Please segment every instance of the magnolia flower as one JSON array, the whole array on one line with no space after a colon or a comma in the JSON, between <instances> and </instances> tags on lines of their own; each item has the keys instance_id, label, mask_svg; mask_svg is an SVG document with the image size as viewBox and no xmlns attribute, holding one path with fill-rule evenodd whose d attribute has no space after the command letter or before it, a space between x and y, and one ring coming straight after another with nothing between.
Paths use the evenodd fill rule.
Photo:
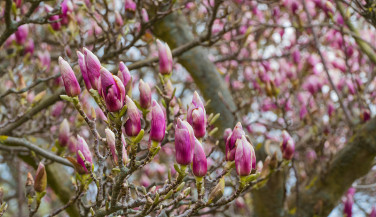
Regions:
<instances>
[{"instance_id":1,"label":"magnolia flower","mask_svg":"<svg viewBox=\"0 0 376 217\"><path fill-rule=\"evenodd\" d=\"M91 166L92 162L92 155L88 146L86 142L81 136L77 135L77 145L76 154L77 162L83 169L87 174L89 172L86 167L84 160L84 159L82 159L79 153L80 152L81 152L87 163L88 162Z\"/></svg>"},{"instance_id":2,"label":"magnolia flower","mask_svg":"<svg viewBox=\"0 0 376 217\"><path fill-rule=\"evenodd\" d=\"M282 141L281 145L281 149L283 156L284 159L287 160L291 160L294 154L295 148L295 144L292 138L288 133L287 131L283 131L282 134L283 141Z\"/></svg>"},{"instance_id":3,"label":"magnolia flower","mask_svg":"<svg viewBox=\"0 0 376 217\"><path fill-rule=\"evenodd\" d=\"M102 67L100 71L101 78L100 83L101 84L100 88L100 92L102 96L103 97L107 108L109 112L114 112L118 111L123 107L125 98L125 89L123 84L120 79L116 76L112 75L108 70L103 67Z\"/></svg>"},{"instance_id":4,"label":"magnolia flower","mask_svg":"<svg viewBox=\"0 0 376 217\"><path fill-rule=\"evenodd\" d=\"M194 95L191 103L188 109L187 116L187 120L189 124L193 127L195 135L197 138L201 138L205 136L206 130L206 113L205 108L197 92L194 92Z\"/></svg>"},{"instance_id":5,"label":"magnolia flower","mask_svg":"<svg viewBox=\"0 0 376 217\"><path fill-rule=\"evenodd\" d=\"M84 54L83 54L79 51L77 51L78 61L79 66L82 74L82 77L83 79L87 90L90 90L92 88L88 75L86 64L85 58Z\"/></svg>"},{"instance_id":6,"label":"magnolia flower","mask_svg":"<svg viewBox=\"0 0 376 217\"><path fill-rule=\"evenodd\" d=\"M192 160L194 147L195 143L195 139L193 130L189 123L178 118L177 123L175 130L175 143L176 159L177 163L181 164L182 165L186 165L190 164Z\"/></svg>"},{"instance_id":7,"label":"magnolia flower","mask_svg":"<svg viewBox=\"0 0 376 217\"><path fill-rule=\"evenodd\" d=\"M195 140L195 144L193 154L192 166L193 174L198 177L202 177L206 175L207 171L207 161L205 153L201 143L196 139Z\"/></svg>"},{"instance_id":8,"label":"magnolia flower","mask_svg":"<svg viewBox=\"0 0 376 217\"><path fill-rule=\"evenodd\" d=\"M173 63L172 54L168 44L165 43L160 41L161 40L157 40L158 53L159 59L159 71L162 75L166 75L171 74L172 70Z\"/></svg>"},{"instance_id":9,"label":"magnolia flower","mask_svg":"<svg viewBox=\"0 0 376 217\"><path fill-rule=\"evenodd\" d=\"M68 96L74 97L79 95L81 91L80 86L73 71L68 62L67 62L61 57L59 57L59 64L60 70L63 80L65 88L65 90Z\"/></svg>"},{"instance_id":10,"label":"magnolia flower","mask_svg":"<svg viewBox=\"0 0 376 217\"><path fill-rule=\"evenodd\" d=\"M137 107L133 101L132 100L132 99L127 96L126 95L127 114L128 119L124 125L124 127L126 135L131 136L137 136L139 133L141 129L141 116Z\"/></svg>"},{"instance_id":11,"label":"magnolia flower","mask_svg":"<svg viewBox=\"0 0 376 217\"><path fill-rule=\"evenodd\" d=\"M234 129L227 139L225 148L226 158L227 161L232 161L235 159L236 145L236 141L242 137L245 133L242 128L242 126L240 122L238 122L234 128Z\"/></svg>"},{"instance_id":12,"label":"magnolia flower","mask_svg":"<svg viewBox=\"0 0 376 217\"><path fill-rule=\"evenodd\" d=\"M124 87L125 87L126 93L128 92L131 87L131 78L132 78L130 73L126 65L122 62L120 62L119 67L118 76L123 83Z\"/></svg>"},{"instance_id":13,"label":"magnolia flower","mask_svg":"<svg viewBox=\"0 0 376 217\"><path fill-rule=\"evenodd\" d=\"M62 123L60 124L59 133L59 142L60 146L65 147L68 143L69 139L70 131L69 123L68 123L67 119L64 119Z\"/></svg>"},{"instance_id":14,"label":"magnolia flower","mask_svg":"<svg viewBox=\"0 0 376 217\"><path fill-rule=\"evenodd\" d=\"M151 120L150 139L153 141L161 142L163 139L165 135L166 123L165 116L163 111L159 104L158 104L154 99L152 103L151 114Z\"/></svg>"},{"instance_id":15,"label":"magnolia flower","mask_svg":"<svg viewBox=\"0 0 376 217\"><path fill-rule=\"evenodd\" d=\"M236 143L236 148L235 161L236 171L239 176L245 176L249 175L252 169L252 168L256 168L256 162L255 155L253 147L247 140L245 136L246 135L242 135L241 139L238 139Z\"/></svg>"},{"instance_id":16,"label":"magnolia flower","mask_svg":"<svg viewBox=\"0 0 376 217\"><path fill-rule=\"evenodd\" d=\"M89 50L86 48L84 48L84 53L87 72L87 76L90 81L91 87L94 89L100 91L98 90L99 86L99 82L101 75L100 71L101 69L101 65L99 60L98 57Z\"/></svg>"},{"instance_id":17,"label":"magnolia flower","mask_svg":"<svg viewBox=\"0 0 376 217\"><path fill-rule=\"evenodd\" d=\"M140 104L141 108L146 109L148 109L150 107L151 103L151 90L149 84L145 83L142 79L140 79L139 84L140 100Z\"/></svg>"}]
</instances>

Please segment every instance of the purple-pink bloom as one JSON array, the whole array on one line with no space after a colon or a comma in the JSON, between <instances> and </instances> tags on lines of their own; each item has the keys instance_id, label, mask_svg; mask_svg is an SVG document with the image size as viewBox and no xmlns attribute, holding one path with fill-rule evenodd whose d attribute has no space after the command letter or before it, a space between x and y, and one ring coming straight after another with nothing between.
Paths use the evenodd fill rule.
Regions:
<instances>
[{"instance_id":1,"label":"purple-pink bloom","mask_svg":"<svg viewBox=\"0 0 376 217\"><path fill-rule=\"evenodd\" d=\"M291 160L294 154L295 148L295 143L292 138L287 131L283 131L282 134L282 138L283 140L281 144L281 151L284 159L287 160Z\"/></svg>"},{"instance_id":2,"label":"purple-pink bloom","mask_svg":"<svg viewBox=\"0 0 376 217\"><path fill-rule=\"evenodd\" d=\"M195 144L193 154L192 166L193 174L198 177L202 177L206 175L207 171L207 162L206 155L203 148L201 143L196 139L195 140Z\"/></svg>"},{"instance_id":3,"label":"purple-pink bloom","mask_svg":"<svg viewBox=\"0 0 376 217\"><path fill-rule=\"evenodd\" d=\"M67 62L61 57L59 57L59 64L60 70L63 80L65 88L67 95L72 97L77 96L79 95L81 91L80 86L72 69L68 62Z\"/></svg>"},{"instance_id":4,"label":"purple-pink bloom","mask_svg":"<svg viewBox=\"0 0 376 217\"><path fill-rule=\"evenodd\" d=\"M241 139L238 139L236 143L236 148L235 161L236 171L239 176L245 176L249 175L253 167L256 168L256 164L253 162L256 162L253 146L248 142L245 136L246 135L242 135Z\"/></svg>"},{"instance_id":5,"label":"purple-pink bloom","mask_svg":"<svg viewBox=\"0 0 376 217\"><path fill-rule=\"evenodd\" d=\"M125 14L128 19L133 19L134 15L135 15L136 7L136 3L132 0L125 0Z\"/></svg>"},{"instance_id":6,"label":"purple-pink bloom","mask_svg":"<svg viewBox=\"0 0 376 217\"><path fill-rule=\"evenodd\" d=\"M145 8L142 8L141 13L142 19L144 23L145 21L145 23L149 21L149 17L147 12Z\"/></svg>"},{"instance_id":7,"label":"purple-pink bloom","mask_svg":"<svg viewBox=\"0 0 376 217\"><path fill-rule=\"evenodd\" d=\"M59 131L59 145L63 147L64 147L68 144L70 133L70 129L69 124L67 120L68 119L64 119L62 123L60 124Z\"/></svg>"},{"instance_id":8,"label":"purple-pink bloom","mask_svg":"<svg viewBox=\"0 0 376 217\"><path fill-rule=\"evenodd\" d=\"M139 133L141 129L141 116L139 111L137 107L130 97L126 96L127 114L128 119L124 125L126 135L131 136L137 136Z\"/></svg>"},{"instance_id":9,"label":"purple-pink bloom","mask_svg":"<svg viewBox=\"0 0 376 217\"><path fill-rule=\"evenodd\" d=\"M154 99L152 103L151 114L151 124L150 135L150 139L154 141L161 142L163 139L165 135L166 123L165 116L163 111L159 104L158 104Z\"/></svg>"},{"instance_id":10,"label":"purple-pink bloom","mask_svg":"<svg viewBox=\"0 0 376 217\"><path fill-rule=\"evenodd\" d=\"M193 130L189 123L178 118L175 130L175 143L176 159L177 163L181 164L182 165L187 165L191 163L193 156L193 152L195 143L195 139Z\"/></svg>"},{"instance_id":11,"label":"purple-pink bloom","mask_svg":"<svg viewBox=\"0 0 376 217\"><path fill-rule=\"evenodd\" d=\"M106 68L102 67L100 71L101 78L100 83L101 84L100 91L101 94L104 99L108 111L113 112L119 111L123 106L124 105L125 93L125 89L122 83L118 77L114 75L111 74Z\"/></svg>"},{"instance_id":12,"label":"purple-pink bloom","mask_svg":"<svg viewBox=\"0 0 376 217\"><path fill-rule=\"evenodd\" d=\"M59 15L54 15L49 17L49 21L51 22L50 24L53 29L53 30L58 31L56 30L60 30L61 26L61 23L57 20L61 19L59 17ZM45 5L45 10L48 14L49 13L53 11L53 8L51 6L47 5Z\"/></svg>"},{"instance_id":13,"label":"purple-pink bloom","mask_svg":"<svg viewBox=\"0 0 376 217\"><path fill-rule=\"evenodd\" d=\"M140 104L141 108L146 109L148 109L150 107L151 103L151 89L149 85L150 84L145 83L142 79L140 79L139 84L140 100Z\"/></svg>"},{"instance_id":14,"label":"purple-pink bloom","mask_svg":"<svg viewBox=\"0 0 376 217\"><path fill-rule=\"evenodd\" d=\"M230 135L228 137L226 141L225 151L226 155L226 161L232 161L235 159L236 145L236 141L242 137L245 133L242 128L242 126L240 122L238 122L234 128L234 129Z\"/></svg>"},{"instance_id":15,"label":"purple-pink bloom","mask_svg":"<svg viewBox=\"0 0 376 217\"><path fill-rule=\"evenodd\" d=\"M105 131L106 136L106 140L110 150L115 163L116 164L118 164L118 157L116 149L116 142L115 135L110 129L106 128ZM127 157L127 153L125 147L126 144L124 136L122 134L122 157L123 163L126 163L128 159Z\"/></svg>"},{"instance_id":16,"label":"purple-pink bloom","mask_svg":"<svg viewBox=\"0 0 376 217\"><path fill-rule=\"evenodd\" d=\"M84 160L80 157L79 152L80 151L85 159L85 161L91 164L92 164L92 155L88 146L86 142L81 136L77 135L77 146L76 153L77 163L83 167L85 172L87 173L89 172L86 167L85 164Z\"/></svg>"},{"instance_id":17,"label":"purple-pink bloom","mask_svg":"<svg viewBox=\"0 0 376 217\"><path fill-rule=\"evenodd\" d=\"M33 39L29 38L26 42L24 46L24 54L27 55L25 54L30 53L32 55L34 53L34 49L35 47Z\"/></svg>"},{"instance_id":18,"label":"purple-pink bloom","mask_svg":"<svg viewBox=\"0 0 376 217\"><path fill-rule=\"evenodd\" d=\"M197 138L201 138L205 136L206 130L206 121L207 123L206 117L206 113L205 108L197 92L195 90L194 95L192 101L188 109L187 116L187 120L194 130L195 135Z\"/></svg>"},{"instance_id":19,"label":"purple-pink bloom","mask_svg":"<svg viewBox=\"0 0 376 217\"><path fill-rule=\"evenodd\" d=\"M84 54L79 51L77 51L78 61L79 66L82 74L82 77L83 79L87 90L90 90L92 87L88 76L86 64L85 58Z\"/></svg>"},{"instance_id":20,"label":"purple-pink bloom","mask_svg":"<svg viewBox=\"0 0 376 217\"><path fill-rule=\"evenodd\" d=\"M343 211L346 217L352 217L352 207L354 202L353 200L353 196L351 194L347 194L346 197L345 201L344 202L344 211Z\"/></svg>"},{"instance_id":21,"label":"purple-pink bloom","mask_svg":"<svg viewBox=\"0 0 376 217\"><path fill-rule=\"evenodd\" d=\"M158 53L159 59L159 72L163 75L167 75L171 74L172 70L173 63L172 54L170 49L167 43L165 43L159 40L157 40Z\"/></svg>"},{"instance_id":22,"label":"purple-pink bloom","mask_svg":"<svg viewBox=\"0 0 376 217\"><path fill-rule=\"evenodd\" d=\"M16 41L16 42L21 45L25 43L28 35L29 29L28 30L28 25L22 25L21 26L20 25L15 33Z\"/></svg>"},{"instance_id":23,"label":"purple-pink bloom","mask_svg":"<svg viewBox=\"0 0 376 217\"><path fill-rule=\"evenodd\" d=\"M125 87L126 93L128 92L131 87L131 78L132 78L130 73L126 65L122 62L120 62L119 67L118 76L123 83L124 87Z\"/></svg>"},{"instance_id":24,"label":"purple-pink bloom","mask_svg":"<svg viewBox=\"0 0 376 217\"><path fill-rule=\"evenodd\" d=\"M101 75L100 70L101 72L101 65L99 60L98 57L89 50L86 48L84 48L84 52L85 60L87 71L88 78L90 81L92 89L99 90L99 82Z\"/></svg>"}]
</instances>

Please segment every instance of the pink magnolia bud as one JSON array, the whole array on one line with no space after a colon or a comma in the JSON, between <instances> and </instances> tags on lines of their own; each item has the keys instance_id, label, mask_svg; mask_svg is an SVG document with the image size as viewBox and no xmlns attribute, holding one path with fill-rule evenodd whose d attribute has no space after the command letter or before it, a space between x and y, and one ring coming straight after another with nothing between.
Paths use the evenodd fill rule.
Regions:
<instances>
[{"instance_id":1,"label":"pink magnolia bud","mask_svg":"<svg viewBox=\"0 0 376 217\"><path fill-rule=\"evenodd\" d=\"M59 142L60 146L65 147L68 143L69 139L70 131L69 123L68 123L67 119L64 119L62 123L60 124L59 133Z\"/></svg>"},{"instance_id":2,"label":"pink magnolia bud","mask_svg":"<svg viewBox=\"0 0 376 217\"><path fill-rule=\"evenodd\" d=\"M288 133L287 131L283 131L282 134L283 141L282 141L281 145L281 149L283 156L284 159L287 160L291 160L294 154L295 148L295 144L292 138Z\"/></svg>"},{"instance_id":3,"label":"pink magnolia bud","mask_svg":"<svg viewBox=\"0 0 376 217\"><path fill-rule=\"evenodd\" d=\"M92 88L90 81L88 77L87 69L85 59L84 53L83 55L80 51L77 51L78 61L79 66L82 74L82 77L84 81L85 85L88 91L89 90Z\"/></svg>"},{"instance_id":4,"label":"pink magnolia bud","mask_svg":"<svg viewBox=\"0 0 376 217\"><path fill-rule=\"evenodd\" d=\"M369 110L367 109L363 109L361 116L361 117L364 123L365 122L366 122L371 119L371 115Z\"/></svg>"},{"instance_id":5,"label":"pink magnolia bud","mask_svg":"<svg viewBox=\"0 0 376 217\"><path fill-rule=\"evenodd\" d=\"M123 23L123 19L121 15L118 11L115 11L115 20L117 25L121 27L122 25L123 27L124 21Z\"/></svg>"},{"instance_id":6,"label":"pink magnolia bud","mask_svg":"<svg viewBox=\"0 0 376 217\"><path fill-rule=\"evenodd\" d=\"M110 129L106 128L105 131L107 143L111 152L113 158L115 163L118 164L118 158L116 148L116 143L115 145L116 140L115 139L115 135ZM127 161L127 154L125 148L125 144L126 144L123 134L122 137L122 155L122 159L125 164Z\"/></svg>"},{"instance_id":7,"label":"pink magnolia bud","mask_svg":"<svg viewBox=\"0 0 376 217\"><path fill-rule=\"evenodd\" d=\"M225 150L226 156L226 160L229 161L233 161L235 158L236 147L236 143L237 139L241 139L242 136L246 134L245 133L242 128L242 126L240 122L238 122L234 128L234 129L228 138L227 138Z\"/></svg>"},{"instance_id":8,"label":"pink magnolia bud","mask_svg":"<svg viewBox=\"0 0 376 217\"><path fill-rule=\"evenodd\" d=\"M146 109L148 109L150 107L151 103L151 90L149 84L145 83L142 79L140 79L139 84L140 100L140 104L141 108Z\"/></svg>"},{"instance_id":9,"label":"pink magnolia bud","mask_svg":"<svg viewBox=\"0 0 376 217\"><path fill-rule=\"evenodd\" d=\"M230 128L226 128L224 132L223 137L224 141L226 142L228 138L232 133L232 130Z\"/></svg>"},{"instance_id":10,"label":"pink magnolia bud","mask_svg":"<svg viewBox=\"0 0 376 217\"><path fill-rule=\"evenodd\" d=\"M188 109L187 116L187 120L189 124L193 127L195 135L197 138L201 138L205 136L206 130L206 121L207 123L206 117L206 113L205 108L197 92L195 90L194 95L192 101Z\"/></svg>"},{"instance_id":11,"label":"pink magnolia bud","mask_svg":"<svg viewBox=\"0 0 376 217\"><path fill-rule=\"evenodd\" d=\"M127 96L126 95L127 114L128 119L124 125L126 135L131 136L137 136L139 133L141 129L141 116L137 107L133 101L132 100L132 99Z\"/></svg>"},{"instance_id":12,"label":"pink magnolia bud","mask_svg":"<svg viewBox=\"0 0 376 217\"><path fill-rule=\"evenodd\" d=\"M99 86L99 82L101 74L100 75L101 66L100 62L97 56L92 53L91 51L86 48L84 48L84 52L85 60L87 71L87 76L90 81L92 89L98 90Z\"/></svg>"},{"instance_id":13,"label":"pink magnolia bud","mask_svg":"<svg viewBox=\"0 0 376 217\"><path fill-rule=\"evenodd\" d=\"M15 33L16 41L19 45L24 44L27 38L29 30L28 27L28 25L21 25L21 27L20 25Z\"/></svg>"},{"instance_id":14,"label":"pink magnolia bud","mask_svg":"<svg viewBox=\"0 0 376 217\"><path fill-rule=\"evenodd\" d=\"M22 0L13 0L15 3L17 8L20 8L22 4Z\"/></svg>"},{"instance_id":15,"label":"pink magnolia bud","mask_svg":"<svg viewBox=\"0 0 376 217\"><path fill-rule=\"evenodd\" d=\"M175 143L176 159L177 163L181 164L182 165L186 165L190 164L192 160L195 142L195 139L193 130L189 123L178 118L177 123L175 130Z\"/></svg>"},{"instance_id":16,"label":"pink magnolia bud","mask_svg":"<svg viewBox=\"0 0 376 217\"><path fill-rule=\"evenodd\" d=\"M170 49L167 43L162 42L159 40L157 40L158 53L159 59L159 70L162 75L166 75L171 74L172 70L173 63L172 54Z\"/></svg>"},{"instance_id":17,"label":"pink magnolia bud","mask_svg":"<svg viewBox=\"0 0 376 217\"><path fill-rule=\"evenodd\" d=\"M69 152L74 153L76 153L77 147L77 139L75 137L71 136L69 139L68 144L68 148Z\"/></svg>"},{"instance_id":18,"label":"pink magnolia bud","mask_svg":"<svg viewBox=\"0 0 376 217\"><path fill-rule=\"evenodd\" d=\"M165 135L166 123L165 116L163 111L159 104L154 100L153 101L151 111L151 124L150 135L150 139L154 141L161 142L163 139Z\"/></svg>"},{"instance_id":19,"label":"pink magnolia bud","mask_svg":"<svg viewBox=\"0 0 376 217\"><path fill-rule=\"evenodd\" d=\"M193 154L192 166L193 174L198 177L202 177L206 175L207 171L207 162L206 155L203 148L201 143L196 139L195 140L195 144Z\"/></svg>"},{"instance_id":20,"label":"pink magnolia bud","mask_svg":"<svg viewBox=\"0 0 376 217\"><path fill-rule=\"evenodd\" d=\"M133 19L135 14L136 8L136 3L132 0L125 0L125 13L127 18L129 19Z\"/></svg>"},{"instance_id":21,"label":"pink magnolia bud","mask_svg":"<svg viewBox=\"0 0 376 217\"><path fill-rule=\"evenodd\" d=\"M35 47L33 39L30 38L30 40L29 38L25 44L24 49L24 54L27 55L25 54L30 53L31 56L34 52Z\"/></svg>"},{"instance_id":22,"label":"pink magnolia bud","mask_svg":"<svg viewBox=\"0 0 376 217\"><path fill-rule=\"evenodd\" d=\"M120 62L119 67L118 76L123 83L124 87L125 87L126 93L128 92L131 87L131 78L132 78L130 73L126 65L122 62Z\"/></svg>"},{"instance_id":23,"label":"pink magnolia bud","mask_svg":"<svg viewBox=\"0 0 376 217\"><path fill-rule=\"evenodd\" d=\"M52 109L51 114L54 117L56 117L60 116L65 105L65 103L61 101L58 102L54 105Z\"/></svg>"},{"instance_id":24,"label":"pink magnolia bud","mask_svg":"<svg viewBox=\"0 0 376 217\"><path fill-rule=\"evenodd\" d=\"M335 108L333 104L331 102L328 106L328 114L330 118L333 114L335 110Z\"/></svg>"},{"instance_id":25,"label":"pink magnolia bud","mask_svg":"<svg viewBox=\"0 0 376 217\"><path fill-rule=\"evenodd\" d=\"M101 76L100 85L101 83L100 91L101 89L101 94L104 99L107 108L110 112L114 112L118 111L122 108L124 104L125 94L125 90L123 85L121 81L118 77L111 74L106 68L102 67L100 71Z\"/></svg>"},{"instance_id":26,"label":"pink magnolia bud","mask_svg":"<svg viewBox=\"0 0 376 217\"><path fill-rule=\"evenodd\" d=\"M60 14L61 24L63 25L67 25L69 23L69 19L68 14L69 12L73 11L73 5L71 1L69 0L64 0L61 4L61 8L62 14Z\"/></svg>"},{"instance_id":27,"label":"pink magnolia bud","mask_svg":"<svg viewBox=\"0 0 376 217\"><path fill-rule=\"evenodd\" d=\"M77 146L76 153L77 163L82 166L82 167L87 174L89 172L86 167L85 164L84 160L80 157L79 152L80 151L84 157L86 162L92 164L92 155L88 146L86 142L81 136L77 135Z\"/></svg>"},{"instance_id":28,"label":"pink magnolia bud","mask_svg":"<svg viewBox=\"0 0 376 217\"><path fill-rule=\"evenodd\" d=\"M376 217L376 206L373 206L370 214L369 213L369 217Z\"/></svg>"},{"instance_id":29,"label":"pink magnolia bud","mask_svg":"<svg viewBox=\"0 0 376 217\"><path fill-rule=\"evenodd\" d=\"M72 97L77 96L79 95L81 91L80 86L72 69L68 62L67 62L61 57L59 57L59 64L60 70L63 80L65 88L67 95Z\"/></svg>"},{"instance_id":30,"label":"pink magnolia bud","mask_svg":"<svg viewBox=\"0 0 376 217\"><path fill-rule=\"evenodd\" d=\"M61 26L61 23L57 20L61 19L59 17L59 15L54 15L49 17L49 21L51 22L50 24L53 29L53 30L57 31L60 30ZM48 13L53 11L53 8L51 6L47 5L45 5L45 11ZM55 22L56 21L58 22Z\"/></svg>"},{"instance_id":31,"label":"pink magnolia bud","mask_svg":"<svg viewBox=\"0 0 376 217\"><path fill-rule=\"evenodd\" d=\"M149 21L149 17L147 12L145 8L142 8L141 13L141 17L142 15L143 22L145 22L145 23Z\"/></svg>"},{"instance_id":32,"label":"pink magnolia bud","mask_svg":"<svg viewBox=\"0 0 376 217\"><path fill-rule=\"evenodd\" d=\"M47 175L44 164L43 163L39 163L36 173L34 185L34 189L35 191L40 193L45 191L47 184Z\"/></svg>"},{"instance_id":33,"label":"pink magnolia bud","mask_svg":"<svg viewBox=\"0 0 376 217\"><path fill-rule=\"evenodd\" d=\"M354 202L353 200L353 196L349 194L345 196L347 197L346 198L344 202L344 211L343 211L346 217L352 217L352 207Z\"/></svg>"},{"instance_id":34,"label":"pink magnolia bud","mask_svg":"<svg viewBox=\"0 0 376 217\"><path fill-rule=\"evenodd\" d=\"M235 161L236 171L239 176L245 176L249 175L253 167L253 162L256 162L255 157L253 146L248 142L245 136L246 135L242 135L241 139L238 139L236 143L236 148ZM256 165L254 165L255 167L256 169Z\"/></svg>"}]
</instances>

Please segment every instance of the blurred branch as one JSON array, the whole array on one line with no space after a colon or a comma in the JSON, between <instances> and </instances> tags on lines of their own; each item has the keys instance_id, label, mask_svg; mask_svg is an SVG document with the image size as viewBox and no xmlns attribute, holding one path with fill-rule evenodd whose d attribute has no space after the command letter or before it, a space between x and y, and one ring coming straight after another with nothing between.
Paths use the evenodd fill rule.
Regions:
<instances>
[{"instance_id":1,"label":"blurred branch","mask_svg":"<svg viewBox=\"0 0 376 217\"><path fill-rule=\"evenodd\" d=\"M374 159L376 156L376 118L375 117L359 128L352 138L350 138L348 144L334 156L332 162L328 165L327 170L318 176L312 178L310 186L306 186L301 193L301 200L300 205L302 217L318 215L319 216L327 216L337 204L343 194L345 193L355 180L367 174L372 167ZM291 196L293 200L294 195Z\"/></svg>"},{"instance_id":2,"label":"blurred branch","mask_svg":"<svg viewBox=\"0 0 376 217\"><path fill-rule=\"evenodd\" d=\"M352 23L348 16L345 13L343 6L341 2L337 0L336 3L337 7L347 26L350 30L353 33L351 34L359 47L363 53L365 53L371 61L375 64L376 64L376 55L375 53L369 45L368 43L364 42L364 40L362 40L358 31Z\"/></svg>"},{"instance_id":3,"label":"blurred branch","mask_svg":"<svg viewBox=\"0 0 376 217\"><path fill-rule=\"evenodd\" d=\"M24 139L6 136L0 136L0 143L4 144L5 145L16 146L20 146L25 147L48 159L64 165L66 166L73 167L71 163L67 160L54 154L39 147L31 143Z\"/></svg>"}]
</instances>

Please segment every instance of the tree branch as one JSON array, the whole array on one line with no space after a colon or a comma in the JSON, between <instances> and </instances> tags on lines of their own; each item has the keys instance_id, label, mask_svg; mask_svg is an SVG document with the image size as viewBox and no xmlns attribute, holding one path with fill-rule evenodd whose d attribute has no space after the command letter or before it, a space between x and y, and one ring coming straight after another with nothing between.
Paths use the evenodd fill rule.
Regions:
<instances>
[{"instance_id":1,"label":"tree branch","mask_svg":"<svg viewBox=\"0 0 376 217\"><path fill-rule=\"evenodd\" d=\"M25 147L48 159L64 165L66 166L73 167L71 163L67 160L54 154L39 147L31 143L24 139L6 136L0 136L0 143L4 144L5 145L16 146L20 146Z\"/></svg>"}]
</instances>

